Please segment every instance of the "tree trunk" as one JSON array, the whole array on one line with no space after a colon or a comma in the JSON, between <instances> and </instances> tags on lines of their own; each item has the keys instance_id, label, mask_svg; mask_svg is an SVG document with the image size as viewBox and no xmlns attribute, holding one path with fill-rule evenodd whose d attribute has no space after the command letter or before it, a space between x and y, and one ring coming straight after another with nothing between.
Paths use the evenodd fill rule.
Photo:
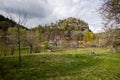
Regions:
<instances>
[{"instance_id":1,"label":"tree trunk","mask_svg":"<svg viewBox=\"0 0 120 80\"><path fill-rule=\"evenodd\" d=\"M11 48L11 55L15 55L14 54L15 49L13 48Z\"/></svg>"},{"instance_id":2,"label":"tree trunk","mask_svg":"<svg viewBox=\"0 0 120 80\"><path fill-rule=\"evenodd\" d=\"M4 48L3 53L4 51L4 56L6 56L6 51L7 53L6 48Z\"/></svg>"},{"instance_id":3,"label":"tree trunk","mask_svg":"<svg viewBox=\"0 0 120 80\"><path fill-rule=\"evenodd\" d=\"M30 45L30 49L29 50L31 54L33 51L33 47L34 46Z\"/></svg>"},{"instance_id":4,"label":"tree trunk","mask_svg":"<svg viewBox=\"0 0 120 80\"><path fill-rule=\"evenodd\" d=\"M114 53L117 53L117 47L116 46L114 47L113 48Z\"/></svg>"},{"instance_id":5,"label":"tree trunk","mask_svg":"<svg viewBox=\"0 0 120 80\"><path fill-rule=\"evenodd\" d=\"M21 50L20 47L21 49L21 45L20 42L21 44L20 38L21 34L20 36L20 26L17 26L18 32L18 46L19 58L19 66L21 69Z\"/></svg>"}]
</instances>

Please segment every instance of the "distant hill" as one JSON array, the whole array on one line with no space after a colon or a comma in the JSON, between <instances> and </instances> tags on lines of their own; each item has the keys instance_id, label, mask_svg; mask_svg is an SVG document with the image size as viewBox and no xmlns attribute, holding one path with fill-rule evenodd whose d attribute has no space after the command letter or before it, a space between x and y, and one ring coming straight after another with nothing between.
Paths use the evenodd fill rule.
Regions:
<instances>
[{"instance_id":1,"label":"distant hill","mask_svg":"<svg viewBox=\"0 0 120 80\"><path fill-rule=\"evenodd\" d=\"M15 21L11 20L8 18L7 18L0 14L0 30L7 31L8 28L11 27L15 27L15 26L17 23ZM28 30L26 27L22 26L20 27Z\"/></svg>"},{"instance_id":2,"label":"distant hill","mask_svg":"<svg viewBox=\"0 0 120 80\"><path fill-rule=\"evenodd\" d=\"M46 36L48 34L49 37L48 38L49 40L53 40L54 41L56 37L56 35L59 36L61 36L62 40L83 40L84 36L84 31L88 30L88 31L92 33L92 32L89 28L89 27L88 23L82 20L71 17L61 20L57 21L56 23L52 23L49 25L45 25Z\"/></svg>"},{"instance_id":3,"label":"distant hill","mask_svg":"<svg viewBox=\"0 0 120 80\"><path fill-rule=\"evenodd\" d=\"M63 29L65 30L69 30L80 31L84 31L86 28L89 29L88 23L82 20L76 18L70 17L68 18L63 20L59 20L57 25Z\"/></svg>"}]
</instances>

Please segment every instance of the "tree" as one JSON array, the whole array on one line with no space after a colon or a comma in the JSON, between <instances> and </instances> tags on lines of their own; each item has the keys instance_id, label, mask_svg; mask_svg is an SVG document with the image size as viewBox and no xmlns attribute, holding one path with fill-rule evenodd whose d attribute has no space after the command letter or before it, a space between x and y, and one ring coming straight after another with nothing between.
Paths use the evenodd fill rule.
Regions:
<instances>
[{"instance_id":1,"label":"tree","mask_svg":"<svg viewBox=\"0 0 120 80\"><path fill-rule=\"evenodd\" d=\"M89 41L93 41L94 39L94 33L90 31L89 34L90 38L89 36Z\"/></svg>"},{"instance_id":2,"label":"tree","mask_svg":"<svg viewBox=\"0 0 120 80\"><path fill-rule=\"evenodd\" d=\"M111 27L109 29L108 26L105 30L105 34L104 37L106 40L106 44L112 46L114 53L117 53L117 48L120 44L120 29L118 28L115 29Z\"/></svg>"},{"instance_id":3,"label":"tree","mask_svg":"<svg viewBox=\"0 0 120 80\"><path fill-rule=\"evenodd\" d=\"M117 52L117 48L119 44L120 46L120 35L119 37L120 32L119 27L120 29L119 24L120 26L120 0L104 0L104 2L100 9L100 13L101 13L104 20L105 20L104 23L104 29L106 33L104 37L106 38L106 43L107 43L112 46L115 53Z\"/></svg>"},{"instance_id":4,"label":"tree","mask_svg":"<svg viewBox=\"0 0 120 80\"><path fill-rule=\"evenodd\" d=\"M100 9L100 11L104 19L109 23L112 21L114 21L114 23L120 23L120 0L104 0L104 2Z\"/></svg>"},{"instance_id":5,"label":"tree","mask_svg":"<svg viewBox=\"0 0 120 80\"><path fill-rule=\"evenodd\" d=\"M6 30L7 32L7 27L9 26L9 22L5 21L1 21L0 24L1 29L5 32Z\"/></svg>"},{"instance_id":6,"label":"tree","mask_svg":"<svg viewBox=\"0 0 120 80\"><path fill-rule=\"evenodd\" d=\"M0 30L1 35L0 39L1 43L2 48L1 46L2 51L4 54L5 57L7 52L8 46L8 41L7 34L6 30L9 25L10 24L6 21L2 21L0 22L1 32Z\"/></svg>"},{"instance_id":7,"label":"tree","mask_svg":"<svg viewBox=\"0 0 120 80\"><path fill-rule=\"evenodd\" d=\"M27 32L26 37L26 42L29 47L29 52L32 53L34 49L36 50L39 46L39 40L40 42L39 37L40 34L38 29L34 30L36 31L31 30ZM38 51L37 50L37 52L38 52Z\"/></svg>"},{"instance_id":8,"label":"tree","mask_svg":"<svg viewBox=\"0 0 120 80\"><path fill-rule=\"evenodd\" d=\"M62 30L68 30L69 26L68 27L68 22L67 21L63 21L62 26L61 25Z\"/></svg>"},{"instance_id":9,"label":"tree","mask_svg":"<svg viewBox=\"0 0 120 80\"><path fill-rule=\"evenodd\" d=\"M11 55L14 55L15 48L17 44L17 28L16 27L12 28L10 28L12 27L8 28L8 32L7 30L8 36L7 36L9 40L9 44L8 47L9 45Z\"/></svg>"},{"instance_id":10,"label":"tree","mask_svg":"<svg viewBox=\"0 0 120 80\"><path fill-rule=\"evenodd\" d=\"M94 40L94 36L93 32L92 32L87 29L85 30L83 36L84 34L84 41L88 42L89 41L90 42Z\"/></svg>"},{"instance_id":11,"label":"tree","mask_svg":"<svg viewBox=\"0 0 120 80\"><path fill-rule=\"evenodd\" d=\"M12 55L14 55L15 48L17 47L18 43L18 34L17 29L18 31L17 27L9 27L7 31L8 45L8 46L10 49L11 56ZM25 36L27 32L26 33L26 29L24 29L20 28L20 30L21 34L20 32L21 38L20 39L21 43L24 43L25 41L25 37L27 36Z\"/></svg>"},{"instance_id":12,"label":"tree","mask_svg":"<svg viewBox=\"0 0 120 80\"><path fill-rule=\"evenodd\" d=\"M16 26L17 28L17 36L18 34L17 38L18 42L18 46L19 58L19 67L21 67L21 36L20 32L21 34L20 29L22 26L23 25L25 25L27 21L27 15L25 11L25 10L20 9L22 10L18 9L18 15L15 16L17 17L14 17L13 16L12 12L7 11L9 12L7 12L8 16L12 21L16 22L15 28ZM16 20L15 18L16 18L18 19Z\"/></svg>"},{"instance_id":13,"label":"tree","mask_svg":"<svg viewBox=\"0 0 120 80\"><path fill-rule=\"evenodd\" d=\"M2 30L0 30L0 52L4 54L5 57L6 55L8 46L7 48L8 41L7 43L8 40L6 36L6 32L5 32Z\"/></svg>"},{"instance_id":14,"label":"tree","mask_svg":"<svg viewBox=\"0 0 120 80\"><path fill-rule=\"evenodd\" d=\"M88 42L89 40L89 30L87 30L89 29L85 30L83 36L84 34L84 41Z\"/></svg>"}]
</instances>

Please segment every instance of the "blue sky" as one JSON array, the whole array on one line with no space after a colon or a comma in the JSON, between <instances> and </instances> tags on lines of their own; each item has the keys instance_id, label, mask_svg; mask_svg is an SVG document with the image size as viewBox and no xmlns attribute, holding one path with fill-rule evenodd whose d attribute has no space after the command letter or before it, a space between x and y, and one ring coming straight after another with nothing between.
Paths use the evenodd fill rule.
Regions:
<instances>
[{"instance_id":1,"label":"blue sky","mask_svg":"<svg viewBox=\"0 0 120 80\"><path fill-rule=\"evenodd\" d=\"M97 11L101 5L102 4L101 0L0 0L0 14L7 16L7 13L5 12L8 12L13 15L15 16L19 15L18 12L18 10L21 10L21 13L24 13L24 9L26 11L28 19L27 24L24 26L31 28L31 27L35 27L40 24L44 25L45 24L49 24L49 23L58 21L60 19L64 19L69 17L73 17L84 20L85 21L89 24L90 29L94 32L98 32L102 31L102 19L100 15ZM17 22L17 17L15 17L14 18Z\"/></svg>"}]
</instances>

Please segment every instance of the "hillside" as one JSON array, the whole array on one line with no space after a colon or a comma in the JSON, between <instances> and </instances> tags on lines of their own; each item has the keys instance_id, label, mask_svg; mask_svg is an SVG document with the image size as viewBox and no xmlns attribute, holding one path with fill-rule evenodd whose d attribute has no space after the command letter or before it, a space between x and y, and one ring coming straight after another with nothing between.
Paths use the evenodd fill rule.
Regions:
<instances>
[{"instance_id":1,"label":"hillside","mask_svg":"<svg viewBox=\"0 0 120 80\"><path fill-rule=\"evenodd\" d=\"M16 24L18 24L14 21L8 18L7 18L0 14L0 30L7 31L8 28L11 27L15 27ZM28 30L27 28L21 25L20 27Z\"/></svg>"},{"instance_id":2,"label":"hillside","mask_svg":"<svg viewBox=\"0 0 120 80\"><path fill-rule=\"evenodd\" d=\"M65 30L70 30L79 31L77 30L81 31L84 31L85 29L89 29L89 27L88 23L82 20L76 18L70 17L68 18L63 20L59 20L57 24L59 27Z\"/></svg>"},{"instance_id":3,"label":"hillside","mask_svg":"<svg viewBox=\"0 0 120 80\"><path fill-rule=\"evenodd\" d=\"M55 23L51 23L50 25L45 25L45 27L44 27L46 32L44 33L49 36L50 36L48 40L55 40L56 36L59 36L59 40L61 38L63 40L83 40L85 30L86 31L87 29L87 31L92 33L92 32L89 28L89 27L88 23L82 20L71 17L68 18L63 20L59 20L59 21Z\"/></svg>"}]
</instances>

